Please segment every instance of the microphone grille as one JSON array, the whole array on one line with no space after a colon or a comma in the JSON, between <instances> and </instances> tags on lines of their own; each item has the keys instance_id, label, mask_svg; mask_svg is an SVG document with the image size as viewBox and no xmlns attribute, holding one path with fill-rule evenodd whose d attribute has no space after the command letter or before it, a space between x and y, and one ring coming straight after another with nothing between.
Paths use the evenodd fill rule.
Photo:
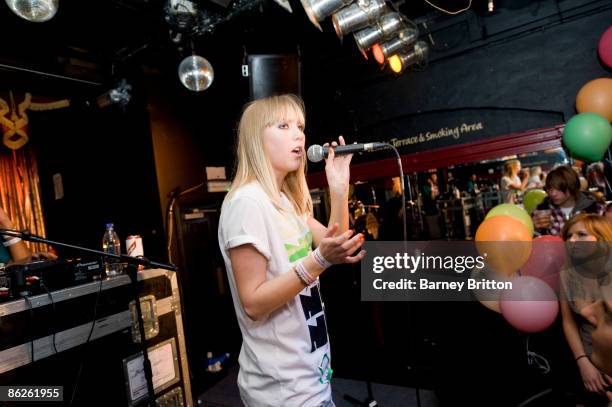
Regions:
<instances>
[{"instance_id":1,"label":"microphone grille","mask_svg":"<svg viewBox=\"0 0 612 407\"><path fill-rule=\"evenodd\" d=\"M312 162L320 162L324 157L324 153L323 148L319 145L314 144L310 146L307 151L307 155L308 159Z\"/></svg>"}]
</instances>

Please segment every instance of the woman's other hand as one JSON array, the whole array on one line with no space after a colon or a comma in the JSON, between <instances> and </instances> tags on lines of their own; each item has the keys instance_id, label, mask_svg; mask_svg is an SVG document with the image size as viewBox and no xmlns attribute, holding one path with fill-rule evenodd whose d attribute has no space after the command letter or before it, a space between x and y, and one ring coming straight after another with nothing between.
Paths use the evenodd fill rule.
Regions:
<instances>
[{"instance_id":1,"label":"woman's other hand","mask_svg":"<svg viewBox=\"0 0 612 407\"><path fill-rule=\"evenodd\" d=\"M592 392L601 394L605 396L607 384L602 374L598 368L593 365L589 358L584 357L578 360L578 365L583 382L586 389Z\"/></svg>"},{"instance_id":2,"label":"woman's other hand","mask_svg":"<svg viewBox=\"0 0 612 407\"><path fill-rule=\"evenodd\" d=\"M337 236L334 235L338 228L338 224L334 224L328 229L326 234L319 244L319 249L323 257L329 262L333 264L348 263L356 263L362 260L366 252L361 249L358 254L354 254L363 244L365 240L364 236L360 233L353 236L354 230L349 230Z\"/></svg>"}]
</instances>

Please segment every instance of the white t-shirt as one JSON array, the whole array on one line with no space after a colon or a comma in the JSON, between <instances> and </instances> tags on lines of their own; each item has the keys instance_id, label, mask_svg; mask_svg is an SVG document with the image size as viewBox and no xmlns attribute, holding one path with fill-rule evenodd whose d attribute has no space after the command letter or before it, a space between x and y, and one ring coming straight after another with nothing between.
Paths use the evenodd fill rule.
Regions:
<instances>
[{"instance_id":1,"label":"white t-shirt","mask_svg":"<svg viewBox=\"0 0 612 407\"><path fill-rule=\"evenodd\" d=\"M531 189L542 188L544 185L538 175L534 175L529 178L528 183L526 189Z\"/></svg>"},{"instance_id":2,"label":"white t-shirt","mask_svg":"<svg viewBox=\"0 0 612 407\"><path fill-rule=\"evenodd\" d=\"M262 320L254 321L247 316L239 298L228 250L244 244L252 244L268 261L267 280L288 272L293 264L309 254L312 247L312 235L306 224L306 219L298 217L288 199L282 194L282 204L286 211L278 211L258 183L251 183L236 190L231 198L223 203L218 233L219 244L225 263L237 318L243 338L242 347L239 358L240 369L238 377L238 384L242 400L247 407L318 406L331 399L331 388L328 379L331 373L330 350L323 304L321 300L318 281Z\"/></svg>"},{"instance_id":3,"label":"white t-shirt","mask_svg":"<svg viewBox=\"0 0 612 407\"><path fill-rule=\"evenodd\" d=\"M560 209L564 216L566 220L570 220L570 216L574 208L575 207L561 207L558 209Z\"/></svg>"},{"instance_id":4,"label":"white t-shirt","mask_svg":"<svg viewBox=\"0 0 612 407\"><path fill-rule=\"evenodd\" d=\"M501 180L501 185L502 199L503 203L513 203L513 204L517 203L517 197L519 190L515 189L510 186L512 184L521 184L521 179L517 176L511 178L507 176L503 176Z\"/></svg>"}]
</instances>

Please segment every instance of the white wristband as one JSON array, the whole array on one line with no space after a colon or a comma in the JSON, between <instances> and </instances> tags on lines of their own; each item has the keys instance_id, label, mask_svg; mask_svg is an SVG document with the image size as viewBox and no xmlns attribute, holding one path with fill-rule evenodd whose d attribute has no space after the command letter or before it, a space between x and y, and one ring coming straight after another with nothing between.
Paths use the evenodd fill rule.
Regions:
<instances>
[{"instance_id":1,"label":"white wristband","mask_svg":"<svg viewBox=\"0 0 612 407\"><path fill-rule=\"evenodd\" d=\"M4 241L3 244L4 247L9 247L14 245L21 241L22 239L18 237L14 237L12 238Z\"/></svg>"},{"instance_id":2,"label":"white wristband","mask_svg":"<svg viewBox=\"0 0 612 407\"><path fill-rule=\"evenodd\" d=\"M322 255L319 248L318 247L313 251L311 253L315 261L324 269L326 269L333 265Z\"/></svg>"}]
</instances>

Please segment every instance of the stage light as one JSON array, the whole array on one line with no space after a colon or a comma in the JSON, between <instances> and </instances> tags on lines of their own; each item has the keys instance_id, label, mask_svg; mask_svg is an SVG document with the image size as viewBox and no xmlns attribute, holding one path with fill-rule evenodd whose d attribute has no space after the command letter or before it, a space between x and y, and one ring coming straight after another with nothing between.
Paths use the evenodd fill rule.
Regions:
<instances>
[{"instance_id":1,"label":"stage light","mask_svg":"<svg viewBox=\"0 0 612 407\"><path fill-rule=\"evenodd\" d=\"M179 79L186 88L192 91L199 92L207 89L212 84L214 77L214 71L212 65L203 57L196 55L192 55L185 58L180 64L178 70Z\"/></svg>"},{"instance_id":2,"label":"stage light","mask_svg":"<svg viewBox=\"0 0 612 407\"><path fill-rule=\"evenodd\" d=\"M169 0L166 4L164 11L165 15L164 17L166 22L180 31L190 31L197 23L199 10L197 5L193 2L189 0Z\"/></svg>"},{"instance_id":3,"label":"stage light","mask_svg":"<svg viewBox=\"0 0 612 407\"><path fill-rule=\"evenodd\" d=\"M332 16L332 23L337 34L341 39L344 35L365 27L375 22L378 18L386 9L385 0L357 0L357 2L340 10Z\"/></svg>"},{"instance_id":4,"label":"stage light","mask_svg":"<svg viewBox=\"0 0 612 407\"><path fill-rule=\"evenodd\" d=\"M392 71L396 73L401 73L402 71L402 64L398 54L396 54L391 56L388 60L389 65Z\"/></svg>"},{"instance_id":5,"label":"stage light","mask_svg":"<svg viewBox=\"0 0 612 407\"><path fill-rule=\"evenodd\" d=\"M116 88L110 90L101 95L96 98L96 102L97 106L101 108L105 108L111 105L118 105L122 108L125 108L131 100L131 96L132 86L123 78L118 84Z\"/></svg>"},{"instance_id":6,"label":"stage light","mask_svg":"<svg viewBox=\"0 0 612 407\"><path fill-rule=\"evenodd\" d=\"M58 9L58 0L6 0L7 4L12 11L20 17L31 22L44 22L49 20L54 17Z\"/></svg>"},{"instance_id":7,"label":"stage light","mask_svg":"<svg viewBox=\"0 0 612 407\"><path fill-rule=\"evenodd\" d=\"M493 12L494 10L494 1L492 0L488 0L488 12Z\"/></svg>"},{"instance_id":8,"label":"stage light","mask_svg":"<svg viewBox=\"0 0 612 407\"><path fill-rule=\"evenodd\" d=\"M409 66L417 63L421 63L427 60L429 52L429 47L427 43L423 41L418 41L410 51L405 53L401 52L393 55L388 59L389 65L392 71L399 74L405 70Z\"/></svg>"},{"instance_id":9,"label":"stage light","mask_svg":"<svg viewBox=\"0 0 612 407\"><path fill-rule=\"evenodd\" d=\"M319 23L320 21L329 16L343 7L350 4L353 0L301 0L302 5L309 19L318 29L322 31L322 29Z\"/></svg>"},{"instance_id":10,"label":"stage light","mask_svg":"<svg viewBox=\"0 0 612 407\"><path fill-rule=\"evenodd\" d=\"M382 15L375 25L366 28L355 33L354 37L358 47L363 53L369 49L375 44L390 38L394 33L404 26L402 18L399 13L393 12Z\"/></svg>"},{"instance_id":11,"label":"stage light","mask_svg":"<svg viewBox=\"0 0 612 407\"><path fill-rule=\"evenodd\" d=\"M379 64L383 64L389 56L401 50L406 49L416 41L418 37L418 31L413 28L405 28L398 32L397 37L385 42L376 44L372 47L372 51L376 60Z\"/></svg>"}]
</instances>

